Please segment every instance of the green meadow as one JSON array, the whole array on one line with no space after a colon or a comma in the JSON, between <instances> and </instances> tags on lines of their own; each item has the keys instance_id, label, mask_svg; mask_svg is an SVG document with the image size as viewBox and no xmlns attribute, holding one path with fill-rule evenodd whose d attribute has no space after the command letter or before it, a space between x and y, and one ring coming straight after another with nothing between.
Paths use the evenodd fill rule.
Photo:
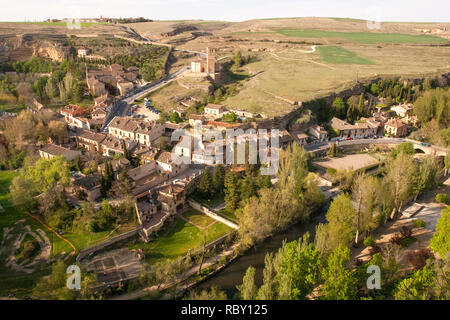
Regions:
<instances>
[{"instance_id":1,"label":"green meadow","mask_svg":"<svg viewBox=\"0 0 450 320\"><path fill-rule=\"evenodd\" d=\"M340 46L319 46L318 50L321 56L321 60L324 62L342 64L356 64L371 65L376 63L368 59L362 57L351 51L347 50Z\"/></svg>"},{"instance_id":2,"label":"green meadow","mask_svg":"<svg viewBox=\"0 0 450 320\"><path fill-rule=\"evenodd\" d=\"M346 40L352 42L369 44L380 43L413 43L418 44L433 43L431 44L440 43L445 43L447 40L438 36L426 35L395 34L391 33L365 32L342 32L321 30L309 29L302 30L300 29L277 29L276 32L283 35L292 37L309 38L322 38Z\"/></svg>"}]
</instances>

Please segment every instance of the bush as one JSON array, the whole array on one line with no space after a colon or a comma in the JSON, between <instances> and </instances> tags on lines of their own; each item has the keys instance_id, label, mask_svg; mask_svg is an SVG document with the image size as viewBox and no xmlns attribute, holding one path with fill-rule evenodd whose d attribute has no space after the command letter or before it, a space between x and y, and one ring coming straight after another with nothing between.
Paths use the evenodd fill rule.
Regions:
<instances>
[{"instance_id":1,"label":"bush","mask_svg":"<svg viewBox=\"0 0 450 320\"><path fill-rule=\"evenodd\" d=\"M336 172L336 169L332 168L328 168L326 171L327 174L332 175L332 176L336 174L337 170Z\"/></svg>"},{"instance_id":2,"label":"bush","mask_svg":"<svg viewBox=\"0 0 450 320\"><path fill-rule=\"evenodd\" d=\"M421 269L425 266L426 262L426 260L432 256L432 253L430 249L426 248L422 248L422 249L414 251L410 251L407 256L408 260L416 270Z\"/></svg>"},{"instance_id":3,"label":"bush","mask_svg":"<svg viewBox=\"0 0 450 320\"><path fill-rule=\"evenodd\" d=\"M366 247L374 247L376 244L376 242L372 236L369 236L365 238L363 242Z\"/></svg>"},{"instance_id":4,"label":"bush","mask_svg":"<svg viewBox=\"0 0 450 320\"><path fill-rule=\"evenodd\" d=\"M426 222L420 219L416 219L413 221L413 225L417 228L422 228L426 227Z\"/></svg>"},{"instance_id":5,"label":"bush","mask_svg":"<svg viewBox=\"0 0 450 320\"><path fill-rule=\"evenodd\" d=\"M413 232L411 228L404 226L400 229L400 231L401 235L405 238L409 238L411 237Z\"/></svg>"},{"instance_id":6,"label":"bush","mask_svg":"<svg viewBox=\"0 0 450 320\"><path fill-rule=\"evenodd\" d=\"M25 259L31 258L39 249L40 248L39 243L35 240L29 240L24 244L24 248L22 254Z\"/></svg>"},{"instance_id":7,"label":"bush","mask_svg":"<svg viewBox=\"0 0 450 320\"><path fill-rule=\"evenodd\" d=\"M437 202L445 204L448 204L448 196L446 194L440 193L436 195L436 198L435 198Z\"/></svg>"}]
</instances>

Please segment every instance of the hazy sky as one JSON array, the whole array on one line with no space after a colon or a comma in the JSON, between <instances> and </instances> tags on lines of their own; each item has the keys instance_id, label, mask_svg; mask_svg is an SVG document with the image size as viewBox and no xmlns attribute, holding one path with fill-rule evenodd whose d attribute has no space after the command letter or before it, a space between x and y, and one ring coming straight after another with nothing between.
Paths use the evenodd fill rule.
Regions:
<instances>
[{"instance_id":1,"label":"hazy sky","mask_svg":"<svg viewBox=\"0 0 450 320\"><path fill-rule=\"evenodd\" d=\"M239 21L257 18L286 17L304 17L308 16L321 17L346 17L359 18L377 21L431 21L450 22L450 0L350 0L209 0L145 0L137 1L115 0L15 0L0 0L0 21L32 21L50 18L81 17L86 18L103 16L108 17L132 17L143 16L147 18L158 20L198 19L211 20Z\"/></svg>"}]
</instances>

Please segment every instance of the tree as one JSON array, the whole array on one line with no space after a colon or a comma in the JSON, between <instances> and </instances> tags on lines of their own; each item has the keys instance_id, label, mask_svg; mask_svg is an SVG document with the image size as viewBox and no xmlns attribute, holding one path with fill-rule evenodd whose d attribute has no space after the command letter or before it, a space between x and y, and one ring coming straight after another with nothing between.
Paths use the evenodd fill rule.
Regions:
<instances>
[{"instance_id":1,"label":"tree","mask_svg":"<svg viewBox=\"0 0 450 320\"><path fill-rule=\"evenodd\" d=\"M125 140L122 140L122 144L123 154L124 158L130 161L132 160L132 157L130 153L127 148Z\"/></svg>"},{"instance_id":2,"label":"tree","mask_svg":"<svg viewBox=\"0 0 450 320\"><path fill-rule=\"evenodd\" d=\"M341 119L345 119L346 115L346 105L343 99L339 97L335 99L332 104L333 111L335 116Z\"/></svg>"},{"instance_id":3,"label":"tree","mask_svg":"<svg viewBox=\"0 0 450 320\"><path fill-rule=\"evenodd\" d=\"M128 174L127 169L125 166L119 176L119 191L124 195L131 195L132 193L133 186L132 181Z\"/></svg>"},{"instance_id":4,"label":"tree","mask_svg":"<svg viewBox=\"0 0 450 320\"><path fill-rule=\"evenodd\" d=\"M305 299L313 290L320 280L321 261L319 251L315 248L313 244L308 244L309 234L307 233L297 241L293 241L288 243L284 243L282 247L277 254L277 259L278 263L276 267L278 283L282 283L289 284L279 291L280 298L292 300Z\"/></svg>"},{"instance_id":5,"label":"tree","mask_svg":"<svg viewBox=\"0 0 450 320\"><path fill-rule=\"evenodd\" d=\"M328 222L328 226L327 228L329 235L329 240L333 247L334 248L341 246L348 246L352 237L352 233L355 229L354 226L355 210L352 205L351 200L349 195L345 193L341 193L332 202L326 215L326 218Z\"/></svg>"},{"instance_id":6,"label":"tree","mask_svg":"<svg viewBox=\"0 0 450 320\"><path fill-rule=\"evenodd\" d=\"M450 250L450 206L447 206L442 212L441 217L437 220L436 231L430 241L430 246L432 250L438 253L441 257L445 257Z\"/></svg>"},{"instance_id":7,"label":"tree","mask_svg":"<svg viewBox=\"0 0 450 320\"><path fill-rule=\"evenodd\" d=\"M275 261L273 253L267 253L265 257L263 273L263 283L259 289L257 297L260 300L274 300L277 296L277 285L276 274L277 272L275 268Z\"/></svg>"},{"instance_id":8,"label":"tree","mask_svg":"<svg viewBox=\"0 0 450 320\"><path fill-rule=\"evenodd\" d=\"M203 175L200 181L199 188L200 192L205 196L209 194L213 191L213 188L212 179L209 167L206 167L204 171Z\"/></svg>"},{"instance_id":9,"label":"tree","mask_svg":"<svg viewBox=\"0 0 450 320\"><path fill-rule=\"evenodd\" d=\"M167 150L168 147L165 141L164 137L160 137L159 139L158 137L157 144L157 148L161 150Z\"/></svg>"},{"instance_id":10,"label":"tree","mask_svg":"<svg viewBox=\"0 0 450 320\"><path fill-rule=\"evenodd\" d=\"M230 170L226 172L225 177L224 183L225 201L228 209L234 210L236 209L240 200L240 196L238 186L238 181L237 174L233 171Z\"/></svg>"},{"instance_id":11,"label":"tree","mask_svg":"<svg viewBox=\"0 0 450 320\"><path fill-rule=\"evenodd\" d=\"M249 267L246 271L246 272L243 278L243 282L242 284L237 286L237 288L243 300L255 300L257 296L258 290L258 288L255 283L255 268L251 267Z\"/></svg>"},{"instance_id":12,"label":"tree","mask_svg":"<svg viewBox=\"0 0 450 320\"><path fill-rule=\"evenodd\" d=\"M354 222L356 231L355 240L355 245L358 246L360 234L363 231L368 231L372 227L374 208L379 201L379 182L377 178L373 177L366 177L361 174L355 178L352 190L352 199L356 205Z\"/></svg>"},{"instance_id":13,"label":"tree","mask_svg":"<svg viewBox=\"0 0 450 320\"><path fill-rule=\"evenodd\" d=\"M415 200L417 200L419 194L434 187L436 183L436 179L437 169L436 163L433 157L429 156L429 157L425 158L421 163L416 165L416 169L414 177L413 190L415 194Z\"/></svg>"},{"instance_id":14,"label":"tree","mask_svg":"<svg viewBox=\"0 0 450 320\"><path fill-rule=\"evenodd\" d=\"M170 117L169 120L169 121L173 123L177 123L177 124L181 122L182 122L182 120L177 112L173 112Z\"/></svg>"},{"instance_id":15,"label":"tree","mask_svg":"<svg viewBox=\"0 0 450 320\"><path fill-rule=\"evenodd\" d=\"M214 286L209 289L202 290L199 292L192 291L189 295L188 301L189 300L227 300L227 297L225 292L218 289L218 288Z\"/></svg>"},{"instance_id":16,"label":"tree","mask_svg":"<svg viewBox=\"0 0 450 320\"><path fill-rule=\"evenodd\" d=\"M20 208L26 212L31 213L36 206L36 202L33 196L33 191L35 186L31 180L27 179L21 175L20 175L13 178L10 188L12 202L16 207Z\"/></svg>"},{"instance_id":17,"label":"tree","mask_svg":"<svg viewBox=\"0 0 450 320\"><path fill-rule=\"evenodd\" d=\"M409 155L414 155L415 153L415 151L413 143L409 142L402 142L404 143L400 143L396 148L392 149L391 154L392 157L394 158L399 154L401 153Z\"/></svg>"},{"instance_id":18,"label":"tree","mask_svg":"<svg viewBox=\"0 0 450 320\"><path fill-rule=\"evenodd\" d=\"M399 212L403 204L408 198L410 196L412 187L414 180L415 165L413 158L409 155L402 153L400 153L395 159L389 162L386 166L386 170L387 170L385 178L386 180L386 185L390 186L393 196L393 204L394 208L392 211L390 218L393 219L398 211Z\"/></svg>"},{"instance_id":19,"label":"tree","mask_svg":"<svg viewBox=\"0 0 450 320\"><path fill-rule=\"evenodd\" d=\"M242 54L240 50L238 50L235 55L234 62L234 66L237 68L241 67L242 63Z\"/></svg>"},{"instance_id":20,"label":"tree","mask_svg":"<svg viewBox=\"0 0 450 320\"><path fill-rule=\"evenodd\" d=\"M394 296L396 300L428 300L432 298L432 288L435 280L435 276L432 269L428 266L415 272L412 276L405 279L400 282L395 289Z\"/></svg>"},{"instance_id":21,"label":"tree","mask_svg":"<svg viewBox=\"0 0 450 320\"><path fill-rule=\"evenodd\" d=\"M346 247L340 245L331 253L327 260L326 265L322 272L322 276L324 283L320 290L320 298L327 300L352 300L356 299L357 292L357 288L356 286L357 280L353 272L346 267L350 260L350 250Z\"/></svg>"},{"instance_id":22,"label":"tree","mask_svg":"<svg viewBox=\"0 0 450 320\"><path fill-rule=\"evenodd\" d=\"M336 143L332 143L334 144L331 144L331 146L328 152L328 155L331 157L336 157L337 153L337 147Z\"/></svg>"},{"instance_id":23,"label":"tree","mask_svg":"<svg viewBox=\"0 0 450 320\"><path fill-rule=\"evenodd\" d=\"M250 198L257 195L257 186L252 176L248 174L247 174L243 180L242 179L240 185L240 189L241 199L244 200Z\"/></svg>"},{"instance_id":24,"label":"tree","mask_svg":"<svg viewBox=\"0 0 450 320\"><path fill-rule=\"evenodd\" d=\"M220 164L219 164L215 167L214 172L212 179L212 183L215 191L219 193L223 192L224 187L225 171L224 167Z\"/></svg>"}]
</instances>

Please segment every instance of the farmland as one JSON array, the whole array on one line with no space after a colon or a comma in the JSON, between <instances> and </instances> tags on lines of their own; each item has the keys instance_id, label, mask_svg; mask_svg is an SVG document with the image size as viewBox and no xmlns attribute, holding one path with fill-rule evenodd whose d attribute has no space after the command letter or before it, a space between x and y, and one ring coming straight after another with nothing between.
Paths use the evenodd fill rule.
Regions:
<instances>
[{"instance_id":1,"label":"farmland","mask_svg":"<svg viewBox=\"0 0 450 320\"><path fill-rule=\"evenodd\" d=\"M354 53L339 46L324 46L319 48L319 52L321 55L321 60L325 62L331 63L350 64L374 64L374 62L359 56Z\"/></svg>"},{"instance_id":2,"label":"farmland","mask_svg":"<svg viewBox=\"0 0 450 320\"><path fill-rule=\"evenodd\" d=\"M394 43L427 44L445 43L447 40L438 36L428 35L414 35L406 34L386 33L364 32L340 32L325 30L316 30L312 29L300 30L278 29L276 32L289 37L312 38L338 39L358 43L370 44L383 43Z\"/></svg>"}]
</instances>

